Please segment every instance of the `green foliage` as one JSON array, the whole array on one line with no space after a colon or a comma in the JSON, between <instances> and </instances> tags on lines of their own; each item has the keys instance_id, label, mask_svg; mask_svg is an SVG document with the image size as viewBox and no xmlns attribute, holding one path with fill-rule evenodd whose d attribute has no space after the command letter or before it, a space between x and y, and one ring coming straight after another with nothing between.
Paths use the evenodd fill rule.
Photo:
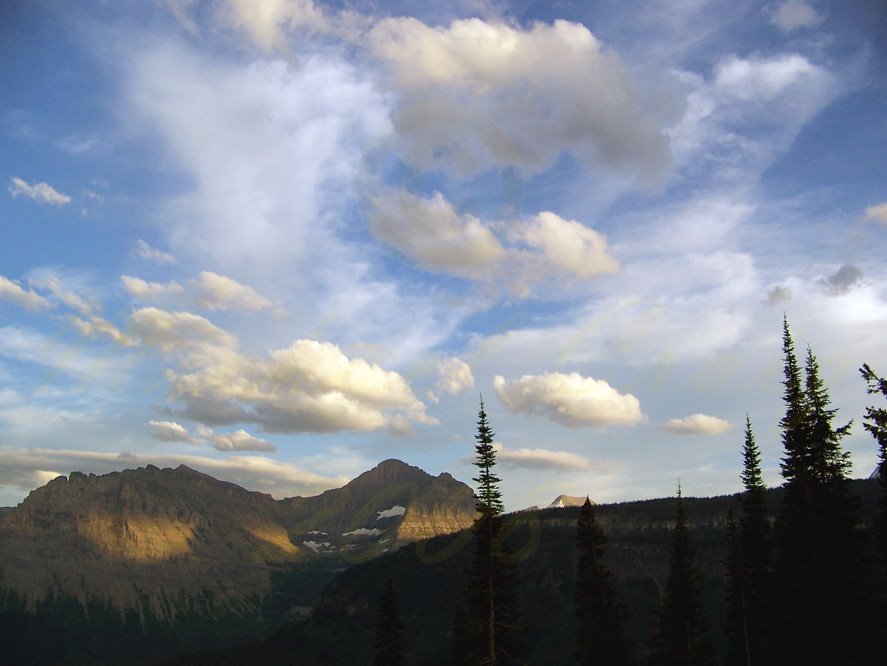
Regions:
<instances>
[{"instance_id":1,"label":"green foliage","mask_svg":"<svg viewBox=\"0 0 887 666\"><path fill-rule=\"evenodd\" d=\"M707 637L707 624L700 604L700 575L696 567L683 500L679 487L677 498L677 508L665 590L656 617L653 635L650 642L649 663L656 666L686 665L691 666L713 664L714 660L710 644Z\"/></svg>"},{"instance_id":2,"label":"green foliage","mask_svg":"<svg viewBox=\"0 0 887 666\"><path fill-rule=\"evenodd\" d=\"M493 445L495 434L489 424L484 407L484 403L481 397L477 425L475 455L475 465L479 471L478 476L471 479L477 483L478 511L482 514L500 515L504 510L501 495L498 485L501 481L492 470L496 464L496 453Z\"/></svg>"},{"instance_id":3,"label":"green foliage","mask_svg":"<svg viewBox=\"0 0 887 666\"><path fill-rule=\"evenodd\" d=\"M405 666L406 662L404 657L403 646L404 627L400 617L391 577L389 576L379 611L379 621L377 627L375 646L376 651L372 666Z\"/></svg>"},{"instance_id":4,"label":"green foliage","mask_svg":"<svg viewBox=\"0 0 887 666\"><path fill-rule=\"evenodd\" d=\"M603 557L603 549L607 539L596 521L591 501L587 498L580 510L577 523L576 542L578 553L576 596L576 611L578 622L576 641L577 646L576 655L578 663L587 666L623 666L632 662L631 650L624 633L623 622L624 613L617 599L615 580Z\"/></svg>"}]
</instances>

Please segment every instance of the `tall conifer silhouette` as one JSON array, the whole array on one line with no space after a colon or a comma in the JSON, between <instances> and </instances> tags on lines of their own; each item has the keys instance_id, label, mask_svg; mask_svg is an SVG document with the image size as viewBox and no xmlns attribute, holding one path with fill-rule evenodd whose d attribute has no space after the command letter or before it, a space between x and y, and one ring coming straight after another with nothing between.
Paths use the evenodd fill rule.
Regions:
<instances>
[{"instance_id":1,"label":"tall conifer silhouette","mask_svg":"<svg viewBox=\"0 0 887 666\"><path fill-rule=\"evenodd\" d=\"M870 637L866 628L865 559L859 529L859 508L849 488L850 457L842 448L841 441L849 432L850 424L836 427L832 424L838 410L831 407L827 390L821 380L818 360L808 347L803 383L787 320L784 324L783 347L785 357L784 398L787 410L780 423L785 454L781 464L785 489L777 522L776 595L780 604L776 621L778 657L781 663L866 663Z\"/></svg>"},{"instance_id":2,"label":"tall conifer silhouette","mask_svg":"<svg viewBox=\"0 0 887 666\"><path fill-rule=\"evenodd\" d=\"M526 663L526 647L518 613L517 572L504 546L505 531L502 516L504 509L499 488L500 479L495 475L496 456L494 437L481 397L478 415L474 464L478 469L478 476L472 479L477 483L477 508L479 516L474 525L475 547L465 593L467 616L456 633L454 651L455 658L467 658L466 663L499 666ZM472 633L467 638L458 632L467 629Z\"/></svg>"},{"instance_id":3,"label":"tall conifer silhouette","mask_svg":"<svg viewBox=\"0 0 887 666\"><path fill-rule=\"evenodd\" d=\"M772 632L771 598L772 584L772 539L766 504L766 488L762 477L760 452L756 444L750 419L747 415L743 453L743 470L741 474L744 490L742 497L742 514L738 526L734 525L731 518L728 563L728 616L727 631L729 643L729 663L749 666L769 663L769 637Z\"/></svg>"},{"instance_id":4,"label":"tall conifer silhouette","mask_svg":"<svg viewBox=\"0 0 887 666\"><path fill-rule=\"evenodd\" d=\"M625 635L623 625L623 611L617 600L615 582L613 575L603 560L603 548L607 540L595 518L594 507L587 497L580 510L577 526L576 541L578 556L576 599L576 611L578 619L577 646L576 657L578 663L584 666L623 666L632 662L630 647Z\"/></svg>"},{"instance_id":5,"label":"tall conifer silhouette","mask_svg":"<svg viewBox=\"0 0 887 666\"><path fill-rule=\"evenodd\" d=\"M699 574L696 567L680 485L678 490L675 528L673 532L668 575L663 596L656 617L648 658L651 666L707 666L713 663L711 648L707 638L707 623L701 610L699 596Z\"/></svg>"},{"instance_id":6,"label":"tall conifer silhouette","mask_svg":"<svg viewBox=\"0 0 887 666\"><path fill-rule=\"evenodd\" d=\"M403 651L403 640L404 628L400 617L391 577L389 575L379 612L379 619L377 627L375 647L376 651L372 666L405 666L406 662Z\"/></svg>"}]
</instances>

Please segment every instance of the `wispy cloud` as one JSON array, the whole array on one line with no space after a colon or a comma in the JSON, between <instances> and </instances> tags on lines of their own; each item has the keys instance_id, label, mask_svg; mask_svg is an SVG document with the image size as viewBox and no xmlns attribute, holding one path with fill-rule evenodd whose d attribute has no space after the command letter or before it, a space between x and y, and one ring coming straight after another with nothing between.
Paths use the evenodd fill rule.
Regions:
<instances>
[{"instance_id":1,"label":"wispy cloud","mask_svg":"<svg viewBox=\"0 0 887 666\"><path fill-rule=\"evenodd\" d=\"M71 197L58 191L45 182L30 184L24 180L18 177L12 177L7 189L13 198L23 196L39 203L44 203L56 206L63 206L68 204L72 201Z\"/></svg>"},{"instance_id":2,"label":"wispy cloud","mask_svg":"<svg viewBox=\"0 0 887 666\"><path fill-rule=\"evenodd\" d=\"M526 448L507 448L500 443L494 443L497 461L507 468L525 468L533 470L543 470L561 472L573 472L591 469L591 462L585 457L579 454L561 451L538 448L534 449Z\"/></svg>"},{"instance_id":3,"label":"wispy cloud","mask_svg":"<svg viewBox=\"0 0 887 666\"><path fill-rule=\"evenodd\" d=\"M18 284L3 276L0 276L0 301L9 301L31 310L50 308L51 304L42 296L33 291L24 289Z\"/></svg>"},{"instance_id":4,"label":"wispy cloud","mask_svg":"<svg viewBox=\"0 0 887 666\"><path fill-rule=\"evenodd\" d=\"M136 245L135 254L141 258L161 265L170 265L175 264L179 261L173 255L154 248L142 239L138 239Z\"/></svg>"}]
</instances>

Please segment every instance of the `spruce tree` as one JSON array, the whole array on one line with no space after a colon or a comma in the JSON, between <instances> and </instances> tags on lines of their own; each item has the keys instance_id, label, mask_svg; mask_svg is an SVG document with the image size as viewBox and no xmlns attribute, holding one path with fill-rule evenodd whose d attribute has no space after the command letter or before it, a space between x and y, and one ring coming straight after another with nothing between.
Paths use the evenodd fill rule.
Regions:
<instances>
[{"instance_id":1,"label":"spruce tree","mask_svg":"<svg viewBox=\"0 0 887 666\"><path fill-rule=\"evenodd\" d=\"M404 628L400 617L391 577L389 575L385 592L380 606L375 645L375 655L372 666L405 666L406 662L403 651L403 640Z\"/></svg>"},{"instance_id":2,"label":"spruce tree","mask_svg":"<svg viewBox=\"0 0 887 666\"><path fill-rule=\"evenodd\" d=\"M812 351L808 349L803 386L787 321L784 325L785 389L786 415L780 422L785 453L782 463L784 493L777 522L776 597L780 603L777 617L775 642L782 663L865 663L868 640L864 619L867 605L864 590L865 566L864 551L858 528L859 507L849 488L850 455L842 450L841 441L849 432L850 424L838 427L833 425L837 410L831 408L828 393L819 375L819 365Z\"/></svg>"},{"instance_id":3,"label":"spruce tree","mask_svg":"<svg viewBox=\"0 0 887 666\"><path fill-rule=\"evenodd\" d=\"M591 500L587 498L580 511L577 523L576 543L579 555L578 560L576 598L576 611L578 619L577 648L576 655L577 663L587 666L623 666L632 662L630 647L625 635L623 625L623 611L617 600L615 582L613 575L603 560L603 549L606 539L596 520Z\"/></svg>"},{"instance_id":4,"label":"spruce tree","mask_svg":"<svg viewBox=\"0 0 887 666\"><path fill-rule=\"evenodd\" d=\"M874 523L876 575L872 596L873 600L873 615L876 619L873 632L877 644L876 649L882 656L887 648L887 627L882 619L887 611L887 408L870 406L866 409L864 427L875 439L878 444L879 454L878 479L880 488L879 503L879 510ZM868 394L880 394L887 399L887 380L875 374L868 365L864 364L859 370L867 383Z\"/></svg>"},{"instance_id":5,"label":"spruce tree","mask_svg":"<svg viewBox=\"0 0 887 666\"><path fill-rule=\"evenodd\" d=\"M874 438L878 444L879 453L878 476L881 491L879 501L879 513L876 519L874 531L878 550L878 558L883 569L883 575L887 580L887 408L876 408L871 406L866 409L864 427ZM887 380L875 374L868 365L864 364L860 369L863 378L867 383L867 393L872 394L880 394L887 399Z\"/></svg>"},{"instance_id":6,"label":"spruce tree","mask_svg":"<svg viewBox=\"0 0 887 666\"><path fill-rule=\"evenodd\" d=\"M668 574L664 593L657 612L649 652L649 663L653 666L700 666L714 663L711 648L707 638L707 624L701 610L699 586L700 578L696 565L680 485L678 489L675 528L673 532Z\"/></svg>"},{"instance_id":7,"label":"spruce tree","mask_svg":"<svg viewBox=\"0 0 887 666\"><path fill-rule=\"evenodd\" d=\"M472 479L478 484L477 505L479 516L474 525L475 547L465 593L467 620L463 625L474 629L466 642L465 636L456 635L455 655L470 652L467 663L500 666L525 663L526 648L518 611L517 572L504 545L506 531L502 516L504 509L499 488L500 479L495 475L496 453L493 443L495 435L489 423L481 397L477 426L474 464L480 472Z\"/></svg>"},{"instance_id":8,"label":"spruce tree","mask_svg":"<svg viewBox=\"0 0 887 666\"><path fill-rule=\"evenodd\" d=\"M747 415L743 452L743 470L741 474L744 490L741 497L742 513L738 526L734 523L731 511L729 526L728 583L728 617L727 630L729 645L730 663L749 666L768 663L768 644L771 631L772 539L766 504L766 487L763 481L760 452L756 444L750 419Z\"/></svg>"}]
</instances>

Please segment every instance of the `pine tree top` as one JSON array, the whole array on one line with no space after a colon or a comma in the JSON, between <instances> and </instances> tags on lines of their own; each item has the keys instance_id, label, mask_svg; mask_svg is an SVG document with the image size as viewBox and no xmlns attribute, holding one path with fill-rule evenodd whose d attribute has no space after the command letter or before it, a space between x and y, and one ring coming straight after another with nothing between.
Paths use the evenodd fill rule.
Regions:
<instances>
[{"instance_id":1,"label":"pine tree top","mask_svg":"<svg viewBox=\"0 0 887 666\"><path fill-rule=\"evenodd\" d=\"M483 514L497 515L504 512L504 506L498 486L501 480L492 472L496 464L496 451L494 445L495 434L490 426L481 395L475 438L476 442L475 451L475 466L479 469L478 476L471 479L478 484L477 496L478 500L477 510Z\"/></svg>"}]
</instances>

